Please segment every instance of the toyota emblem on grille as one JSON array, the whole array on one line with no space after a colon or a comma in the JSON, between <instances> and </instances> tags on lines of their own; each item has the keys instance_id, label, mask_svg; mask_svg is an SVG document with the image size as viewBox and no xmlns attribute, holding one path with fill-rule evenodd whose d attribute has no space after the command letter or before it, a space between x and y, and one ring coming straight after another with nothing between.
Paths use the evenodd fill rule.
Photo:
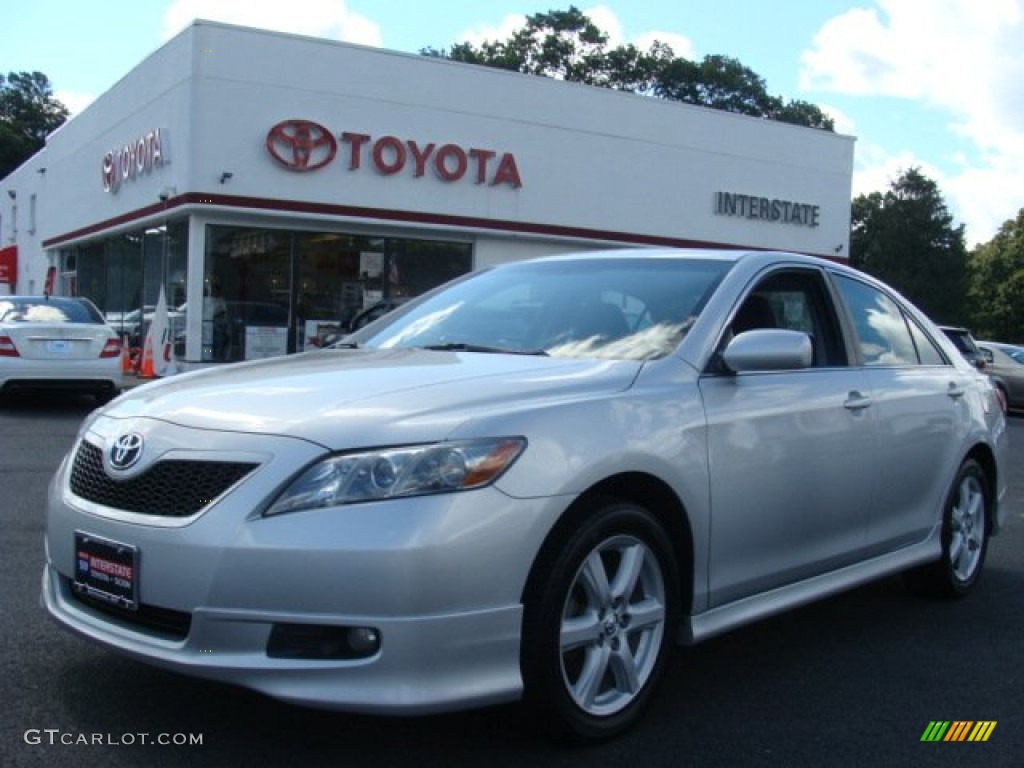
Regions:
<instances>
[{"instance_id":1,"label":"toyota emblem on grille","mask_svg":"<svg viewBox=\"0 0 1024 768\"><path fill-rule=\"evenodd\" d=\"M116 469L121 470L128 469L138 462L142 455L143 445L143 437L137 433L130 433L118 437L111 449L109 454L111 466Z\"/></svg>"},{"instance_id":2,"label":"toyota emblem on grille","mask_svg":"<svg viewBox=\"0 0 1024 768\"><path fill-rule=\"evenodd\" d=\"M266 143L267 150L275 160L288 169L301 172L314 170L323 167L333 160L337 152L337 142L328 129L317 123L303 120L285 120L273 126L267 134Z\"/></svg>"}]
</instances>

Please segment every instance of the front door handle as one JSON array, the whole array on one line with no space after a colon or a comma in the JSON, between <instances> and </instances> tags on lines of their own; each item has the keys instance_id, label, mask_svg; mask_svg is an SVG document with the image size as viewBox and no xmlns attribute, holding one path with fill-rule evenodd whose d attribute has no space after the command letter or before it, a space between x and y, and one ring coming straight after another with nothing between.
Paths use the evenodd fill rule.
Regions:
<instances>
[{"instance_id":1,"label":"front door handle","mask_svg":"<svg viewBox=\"0 0 1024 768\"><path fill-rule=\"evenodd\" d=\"M872 405L872 401L870 397L864 395L858 391L854 390L849 393L847 399L844 403L844 408L851 411L859 411L867 408Z\"/></svg>"}]
</instances>

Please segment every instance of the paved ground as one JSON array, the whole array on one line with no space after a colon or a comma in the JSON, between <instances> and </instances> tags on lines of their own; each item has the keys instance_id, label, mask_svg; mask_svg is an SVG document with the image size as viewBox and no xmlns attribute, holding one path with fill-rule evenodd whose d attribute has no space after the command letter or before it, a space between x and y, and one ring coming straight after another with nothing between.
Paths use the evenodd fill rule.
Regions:
<instances>
[{"instance_id":1,"label":"paved ground","mask_svg":"<svg viewBox=\"0 0 1024 768\"><path fill-rule=\"evenodd\" d=\"M46 485L92 402L62 405L30 400L0 403L0 533L0 649L0 680L5 704L0 709L0 766L168 766L281 765L363 767L399 766L517 768L631 766L1023 766L1024 749L1024 471L1021 448L1015 450L1010 505L1011 529L993 542L984 579L970 599L950 603L914 598L892 578L677 652L660 695L640 726L616 742L579 751L554 747L531 732L518 705L424 719L373 718L307 710L282 704L248 691L179 676L116 657L58 629L38 607ZM921 743L925 728L934 720L993 720L998 724L986 743ZM1024 419L1014 419L1010 432L1014 446L1024 446ZM187 740L183 745L143 744L161 737Z\"/></svg>"}]
</instances>

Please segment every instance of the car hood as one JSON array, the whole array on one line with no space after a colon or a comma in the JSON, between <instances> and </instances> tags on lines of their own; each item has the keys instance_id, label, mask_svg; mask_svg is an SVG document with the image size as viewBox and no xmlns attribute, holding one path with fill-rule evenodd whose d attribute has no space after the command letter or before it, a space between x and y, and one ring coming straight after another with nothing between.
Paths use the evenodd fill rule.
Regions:
<instances>
[{"instance_id":1,"label":"car hood","mask_svg":"<svg viewBox=\"0 0 1024 768\"><path fill-rule=\"evenodd\" d=\"M467 420L491 413L504 413L531 402L553 402L599 396L627 388L637 376L641 362L405 349L386 350L327 350L226 366L185 374L143 385L117 399L102 412L104 416L117 419L152 418L190 428L290 436L312 441L331 449L444 439Z\"/></svg>"}]
</instances>

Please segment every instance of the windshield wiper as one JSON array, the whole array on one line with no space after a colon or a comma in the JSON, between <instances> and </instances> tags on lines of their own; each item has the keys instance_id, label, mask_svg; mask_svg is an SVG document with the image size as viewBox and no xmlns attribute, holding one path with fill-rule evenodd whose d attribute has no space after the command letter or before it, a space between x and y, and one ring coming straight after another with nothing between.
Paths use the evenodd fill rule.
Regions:
<instances>
[{"instance_id":1,"label":"windshield wiper","mask_svg":"<svg viewBox=\"0 0 1024 768\"><path fill-rule=\"evenodd\" d=\"M460 342L458 343L446 343L442 344L426 345L421 348L434 351L459 351L479 353L500 354L528 355L535 356L547 356L547 352L542 349L528 349L524 350L473 344Z\"/></svg>"}]
</instances>

